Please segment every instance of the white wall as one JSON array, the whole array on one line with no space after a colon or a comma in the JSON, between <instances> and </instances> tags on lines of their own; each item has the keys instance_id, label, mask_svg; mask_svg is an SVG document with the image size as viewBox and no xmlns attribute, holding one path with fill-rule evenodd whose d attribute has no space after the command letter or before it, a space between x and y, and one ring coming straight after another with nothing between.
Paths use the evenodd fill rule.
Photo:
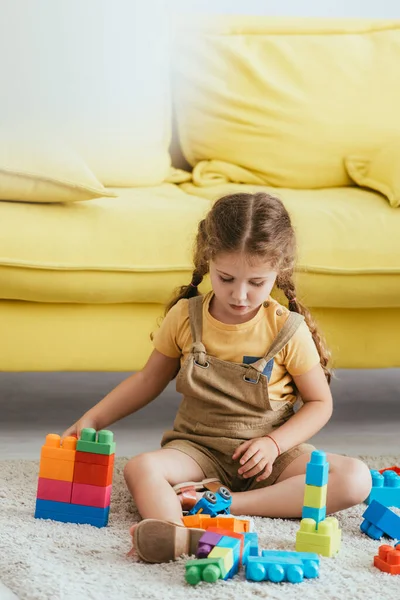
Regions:
<instances>
[{"instance_id":1,"label":"white wall","mask_svg":"<svg viewBox=\"0 0 400 600\"><path fill-rule=\"evenodd\" d=\"M323 17L353 17L376 18L400 18L400 0L169 0L170 5L178 12L187 13L216 14L220 13L227 14L255 14L272 16Z\"/></svg>"}]
</instances>

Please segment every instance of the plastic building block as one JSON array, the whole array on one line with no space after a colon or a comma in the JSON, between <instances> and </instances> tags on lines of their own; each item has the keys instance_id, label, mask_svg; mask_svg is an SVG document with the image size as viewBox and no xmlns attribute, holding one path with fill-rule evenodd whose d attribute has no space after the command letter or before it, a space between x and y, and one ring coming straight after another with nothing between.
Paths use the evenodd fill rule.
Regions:
<instances>
[{"instance_id":1,"label":"plastic building block","mask_svg":"<svg viewBox=\"0 0 400 600\"><path fill-rule=\"evenodd\" d=\"M75 461L75 467L73 479L74 483L78 483L101 486L105 487L112 484L113 471L114 467L114 459L107 465L95 464L91 464L84 462Z\"/></svg>"},{"instance_id":2,"label":"plastic building block","mask_svg":"<svg viewBox=\"0 0 400 600\"><path fill-rule=\"evenodd\" d=\"M213 583L219 579L223 579L227 574L224 566L224 562L222 558L206 558L204 559L196 559L187 561L185 565L185 578L187 582L192 585L195 585L203 580L208 582Z\"/></svg>"},{"instance_id":3,"label":"plastic building block","mask_svg":"<svg viewBox=\"0 0 400 600\"><path fill-rule=\"evenodd\" d=\"M216 548L224 548L232 550L233 564L230 570L224 580L232 577L238 573L241 562L242 546L242 540L228 536L223 536L221 540L217 544Z\"/></svg>"},{"instance_id":4,"label":"plastic building block","mask_svg":"<svg viewBox=\"0 0 400 600\"><path fill-rule=\"evenodd\" d=\"M84 428L81 432L81 438L77 441L76 450L82 452L87 452L105 455L110 455L115 453L115 445L113 433L107 430L100 430L97 434L95 429L89 428Z\"/></svg>"},{"instance_id":5,"label":"plastic building block","mask_svg":"<svg viewBox=\"0 0 400 600\"><path fill-rule=\"evenodd\" d=\"M400 508L400 475L390 468L382 473L376 470L371 470L372 484L372 488L370 494L366 500L365 499L366 504L370 504L373 499L388 507L392 506Z\"/></svg>"},{"instance_id":6,"label":"plastic building block","mask_svg":"<svg viewBox=\"0 0 400 600\"><path fill-rule=\"evenodd\" d=\"M305 485L304 502L304 506L316 508L320 509L326 506L327 488L327 484L321 487L308 485Z\"/></svg>"},{"instance_id":7,"label":"plastic building block","mask_svg":"<svg viewBox=\"0 0 400 600\"><path fill-rule=\"evenodd\" d=\"M284 581L292 583L299 583L303 581L304 577L309 578L314 578L319 576L319 557L315 554L309 554L305 556L300 553L277 551L263 551L262 557L248 557L248 561L246 567L246 579L250 580L259 581L268 580L277 583Z\"/></svg>"},{"instance_id":8,"label":"plastic building block","mask_svg":"<svg viewBox=\"0 0 400 600\"><path fill-rule=\"evenodd\" d=\"M379 471L382 475L385 471L393 471L397 474L400 475L400 467L396 466L391 466L393 467L384 468L386 469L382 469Z\"/></svg>"},{"instance_id":9,"label":"plastic building block","mask_svg":"<svg viewBox=\"0 0 400 600\"><path fill-rule=\"evenodd\" d=\"M317 523L312 519L302 519L299 530L296 536L296 551L301 552L310 552L320 554L329 557L333 556L339 551L341 539L341 531L339 527L337 519L333 517L327 517L324 521L320 522L317 530Z\"/></svg>"},{"instance_id":10,"label":"plastic building block","mask_svg":"<svg viewBox=\"0 0 400 600\"><path fill-rule=\"evenodd\" d=\"M220 527L226 530L228 529L237 533L249 532L251 524L250 520L241 519L237 519L233 517L210 517L210 515L197 514L195 515L187 515L182 518L183 523L186 527L203 529L207 530L212 527Z\"/></svg>"},{"instance_id":11,"label":"plastic building block","mask_svg":"<svg viewBox=\"0 0 400 600\"><path fill-rule=\"evenodd\" d=\"M42 458L40 461L39 473L39 477L41 478L57 480L66 481L72 482L74 474L74 461L68 460L61 460L46 458Z\"/></svg>"},{"instance_id":12,"label":"plastic building block","mask_svg":"<svg viewBox=\"0 0 400 600\"><path fill-rule=\"evenodd\" d=\"M244 544L242 556L242 564L245 565L247 561L247 556L259 556L258 538L258 534L254 532L244 533Z\"/></svg>"},{"instance_id":13,"label":"plastic building block","mask_svg":"<svg viewBox=\"0 0 400 600\"><path fill-rule=\"evenodd\" d=\"M222 539L223 535L214 532L206 531L203 535L199 541L198 548L196 554L196 558L206 558L211 551L218 542Z\"/></svg>"},{"instance_id":14,"label":"plastic building block","mask_svg":"<svg viewBox=\"0 0 400 600\"><path fill-rule=\"evenodd\" d=\"M363 520L360 526L361 531L373 539L378 540L385 534L387 536L394 539L400 539L400 517L388 508L381 504L374 499L363 514Z\"/></svg>"},{"instance_id":15,"label":"plastic building block","mask_svg":"<svg viewBox=\"0 0 400 600\"><path fill-rule=\"evenodd\" d=\"M38 483L37 494L37 498L44 500L49 500L53 501L71 503L72 487L72 482L68 481L49 479L39 477Z\"/></svg>"},{"instance_id":16,"label":"plastic building block","mask_svg":"<svg viewBox=\"0 0 400 600\"><path fill-rule=\"evenodd\" d=\"M322 508L317 508L305 506L303 506L302 513L302 518L310 518L316 521L317 524L324 520L326 517L326 505Z\"/></svg>"},{"instance_id":17,"label":"plastic building block","mask_svg":"<svg viewBox=\"0 0 400 600\"><path fill-rule=\"evenodd\" d=\"M87 463L92 465L96 465L109 466L111 463L114 464L115 454L106 455L89 452L83 452L77 450L75 457L76 462L80 462Z\"/></svg>"},{"instance_id":18,"label":"plastic building block","mask_svg":"<svg viewBox=\"0 0 400 600\"><path fill-rule=\"evenodd\" d=\"M380 570L387 573L394 575L400 575L400 546L394 548L389 545L382 545L379 547L378 554L374 558L374 566Z\"/></svg>"},{"instance_id":19,"label":"plastic building block","mask_svg":"<svg viewBox=\"0 0 400 600\"><path fill-rule=\"evenodd\" d=\"M59 502L36 499L36 505L35 518L48 519L57 521L84 524L90 524L99 527L104 527L108 524L109 507L105 508L99 508Z\"/></svg>"},{"instance_id":20,"label":"plastic building block","mask_svg":"<svg viewBox=\"0 0 400 600\"><path fill-rule=\"evenodd\" d=\"M220 487L216 493L210 491L206 491L201 498L189 512L188 515L193 515L201 513L209 514L211 517L215 517L220 514L229 514L232 500L230 491L224 487Z\"/></svg>"},{"instance_id":21,"label":"plastic building block","mask_svg":"<svg viewBox=\"0 0 400 600\"><path fill-rule=\"evenodd\" d=\"M104 508L110 505L110 502L112 487L111 485L105 487L101 486L96 486L85 484L73 483L72 490L71 503L101 508Z\"/></svg>"},{"instance_id":22,"label":"plastic building block","mask_svg":"<svg viewBox=\"0 0 400 600\"><path fill-rule=\"evenodd\" d=\"M75 461L77 440L75 437L71 436L66 437L61 444L61 439L60 435L51 433L46 436L45 443L42 447L41 452L41 459L48 459L68 461Z\"/></svg>"},{"instance_id":23,"label":"plastic building block","mask_svg":"<svg viewBox=\"0 0 400 600\"><path fill-rule=\"evenodd\" d=\"M249 532L251 525L251 521L247 519L239 519L234 517L228 516L220 516L216 518L217 522L217 526L225 529L229 529L237 533L242 533Z\"/></svg>"},{"instance_id":24,"label":"plastic building block","mask_svg":"<svg viewBox=\"0 0 400 600\"><path fill-rule=\"evenodd\" d=\"M228 574L234 565L234 561L233 552L232 548L221 547L217 545L213 548L208 557L209 558L221 558L223 561L226 574Z\"/></svg>"},{"instance_id":25,"label":"plastic building block","mask_svg":"<svg viewBox=\"0 0 400 600\"><path fill-rule=\"evenodd\" d=\"M329 468L329 464L327 461L325 451L316 450L312 452L310 460L306 467L306 478L305 483L309 485L321 487L327 484L328 480Z\"/></svg>"}]
</instances>

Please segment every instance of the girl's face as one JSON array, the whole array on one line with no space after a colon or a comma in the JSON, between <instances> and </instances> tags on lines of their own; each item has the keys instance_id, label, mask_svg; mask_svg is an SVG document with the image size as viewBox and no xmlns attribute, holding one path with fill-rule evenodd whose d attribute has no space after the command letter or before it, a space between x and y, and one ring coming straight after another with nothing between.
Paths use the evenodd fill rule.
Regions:
<instances>
[{"instance_id":1,"label":"girl's face","mask_svg":"<svg viewBox=\"0 0 400 600\"><path fill-rule=\"evenodd\" d=\"M255 259L250 264L247 257L242 253L224 253L217 256L214 260L210 260L210 278L216 301L216 307L221 314L231 320L236 316L236 322L244 322L250 320L256 313L263 302L268 298L275 283L277 272L272 270L269 264Z\"/></svg>"}]
</instances>

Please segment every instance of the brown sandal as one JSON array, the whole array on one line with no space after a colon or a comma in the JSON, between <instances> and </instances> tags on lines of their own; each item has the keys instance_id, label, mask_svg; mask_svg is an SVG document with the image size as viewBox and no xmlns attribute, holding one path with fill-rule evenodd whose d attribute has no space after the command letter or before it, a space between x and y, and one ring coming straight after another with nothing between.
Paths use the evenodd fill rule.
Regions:
<instances>
[{"instance_id":1,"label":"brown sandal","mask_svg":"<svg viewBox=\"0 0 400 600\"><path fill-rule=\"evenodd\" d=\"M214 488L217 489L222 485L223 485L218 478L209 478L201 481L196 482L192 481L187 482L179 483L173 486L173 490L179 495L185 488L193 488L197 491L207 490L214 491Z\"/></svg>"},{"instance_id":2,"label":"brown sandal","mask_svg":"<svg viewBox=\"0 0 400 600\"><path fill-rule=\"evenodd\" d=\"M170 522L156 519L145 519L138 524L134 532L134 545L137 555L142 561L152 563L162 563L177 559L184 554L191 555L196 553L199 541L205 531L202 529L186 528L185 526Z\"/></svg>"}]
</instances>

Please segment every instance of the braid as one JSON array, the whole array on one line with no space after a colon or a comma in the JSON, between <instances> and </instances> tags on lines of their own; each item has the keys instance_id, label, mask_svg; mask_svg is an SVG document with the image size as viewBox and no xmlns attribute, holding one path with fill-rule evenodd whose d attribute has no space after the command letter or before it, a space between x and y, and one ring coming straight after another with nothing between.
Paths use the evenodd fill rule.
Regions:
<instances>
[{"instance_id":1,"label":"braid","mask_svg":"<svg viewBox=\"0 0 400 600\"><path fill-rule=\"evenodd\" d=\"M306 323L309 328L320 357L320 363L327 379L328 383L330 383L332 375L332 371L329 365L331 354L323 337L318 330L317 325L310 312L296 297L296 292L294 283L292 277L292 273L282 276L278 276L276 281L277 287L283 291L288 301L289 310L296 312L304 316Z\"/></svg>"}]
</instances>

